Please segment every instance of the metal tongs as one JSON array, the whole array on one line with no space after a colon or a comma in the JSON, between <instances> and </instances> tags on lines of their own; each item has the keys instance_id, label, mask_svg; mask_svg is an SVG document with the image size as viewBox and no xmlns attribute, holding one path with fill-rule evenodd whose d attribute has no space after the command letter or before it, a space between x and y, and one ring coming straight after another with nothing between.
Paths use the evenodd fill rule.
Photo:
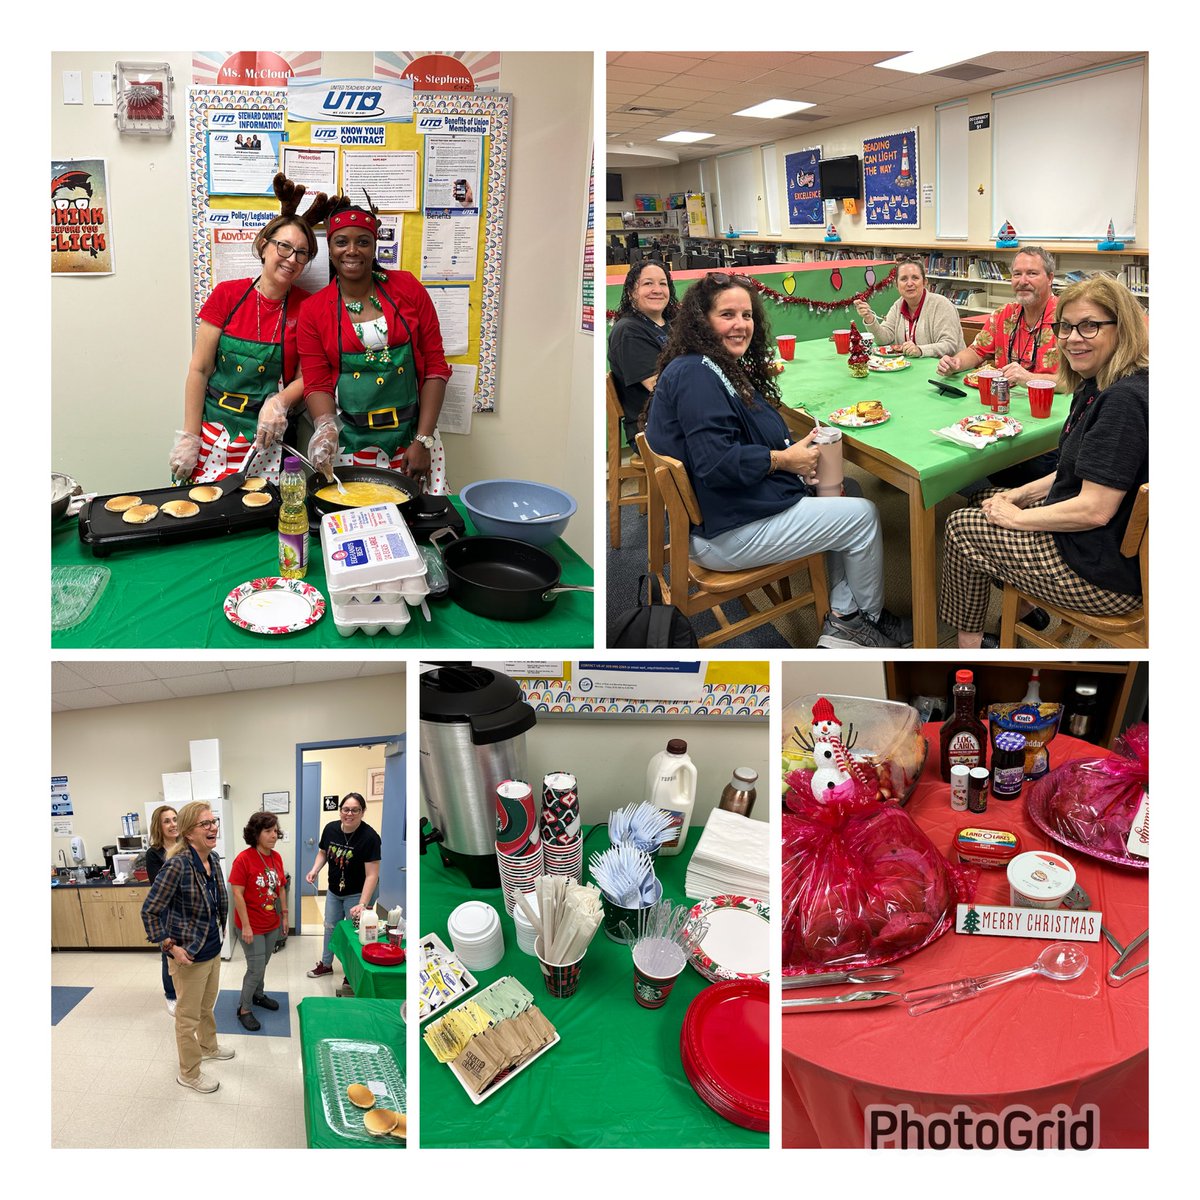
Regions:
<instances>
[{"instance_id":1,"label":"metal tongs","mask_svg":"<svg viewBox=\"0 0 1200 1200\"><path fill-rule=\"evenodd\" d=\"M834 996L809 996L783 999L782 1006L785 1011L816 1012L878 1007L892 1004L900 998L900 993L875 990L842 993ZM854 970L785 977L781 986L786 991L837 984L867 984L885 982L898 978L903 974L903 968Z\"/></svg>"},{"instance_id":2,"label":"metal tongs","mask_svg":"<svg viewBox=\"0 0 1200 1200\"><path fill-rule=\"evenodd\" d=\"M1118 958L1106 974L1108 984L1113 987L1120 987L1129 980L1147 971L1149 966L1148 949L1143 960L1130 967L1129 962L1136 950L1147 942L1149 937L1149 928L1123 947L1119 943L1107 928L1102 925L1102 932L1118 954Z\"/></svg>"}]
</instances>

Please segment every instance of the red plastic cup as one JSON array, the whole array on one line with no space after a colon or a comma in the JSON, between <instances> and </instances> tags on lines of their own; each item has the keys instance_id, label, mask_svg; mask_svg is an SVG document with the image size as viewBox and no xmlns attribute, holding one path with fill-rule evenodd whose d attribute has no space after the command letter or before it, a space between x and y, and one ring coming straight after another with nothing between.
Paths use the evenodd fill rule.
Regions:
<instances>
[{"instance_id":1,"label":"red plastic cup","mask_svg":"<svg viewBox=\"0 0 1200 1200\"><path fill-rule=\"evenodd\" d=\"M837 353L844 356L850 352L850 330L834 330L832 335Z\"/></svg>"},{"instance_id":2,"label":"red plastic cup","mask_svg":"<svg viewBox=\"0 0 1200 1200\"><path fill-rule=\"evenodd\" d=\"M977 372L978 385L981 404L989 408L993 407L991 392L991 381L1001 373L993 369L985 369Z\"/></svg>"},{"instance_id":3,"label":"red plastic cup","mask_svg":"<svg viewBox=\"0 0 1200 1200\"><path fill-rule=\"evenodd\" d=\"M1027 384L1032 418L1045 419L1050 417L1054 393L1054 382L1049 380L1030 380Z\"/></svg>"},{"instance_id":4,"label":"red plastic cup","mask_svg":"<svg viewBox=\"0 0 1200 1200\"><path fill-rule=\"evenodd\" d=\"M777 340L781 357L785 360L790 361L794 360L794 354L796 339L794 335L779 335Z\"/></svg>"}]
</instances>

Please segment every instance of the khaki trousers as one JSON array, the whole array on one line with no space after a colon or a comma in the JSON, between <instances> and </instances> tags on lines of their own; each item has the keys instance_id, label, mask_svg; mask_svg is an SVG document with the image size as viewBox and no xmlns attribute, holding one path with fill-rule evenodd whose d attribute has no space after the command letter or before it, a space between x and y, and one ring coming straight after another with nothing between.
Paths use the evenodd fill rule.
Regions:
<instances>
[{"instance_id":1,"label":"khaki trousers","mask_svg":"<svg viewBox=\"0 0 1200 1200\"><path fill-rule=\"evenodd\" d=\"M219 990L221 959L218 953L212 959L197 963L182 963L171 957L169 968L176 991L175 1021L180 1077L193 1081L199 1076L202 1057L214 1055L218 1048L214 1011Z\"/></svg>"}]
</instances>

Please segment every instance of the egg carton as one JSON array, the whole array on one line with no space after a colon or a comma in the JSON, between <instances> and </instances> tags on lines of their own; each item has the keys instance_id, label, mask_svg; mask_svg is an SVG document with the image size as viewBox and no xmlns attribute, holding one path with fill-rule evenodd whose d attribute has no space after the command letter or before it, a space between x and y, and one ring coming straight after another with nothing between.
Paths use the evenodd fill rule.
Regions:
<instances>
[{"instance_id":1,"label":"egg carton","mask_svg":"<svg viewBox=\"0 0 1200 1200\"><path fill-rule=\"evenodd\" d=\"M334 511L322 516L320 524L322 535L327 529L330 536L336 536L385 528L407 527L398 505L385 503L357 508Z\"/></svg>"},{"instance_id":2,"label":"egg carton","mask_svg":"<svg viewBox=\"0 0 1200 1200\"><path fill-rule=\"evenodd\" d=\"M338 632L344 637L349 637L360 630L370 636L376 636L384 632L394 636L401 635L411 619L408 605L402 601L394 604L331 604L330 609Z\"/></svg>"},{"instance_id":3,"label":"egg carton","mask_svg":"<svg viewBox=\"0 0 1200 1200\"><path fill-rule=\"evenodd\" d=\"M328 591L332 603L352 608L382 604L391 605L405 603L410 607L420 607L422 600L431 592L427 574L392 581L385 581L363 586L337 589L330 587Z\"/></svg>"},{"instance_id":4,"label":"egg carton","mask_svg":"<svg viewBox=\"0 0 1200 1200\"><path fill-rule=\"evenodd\" d=\"M421 586L427 591L425 562L410 532L401 520L399 524L365 525L338 533L327 516L321 523L320 536L327 586L331 594L348 600L353 596L391 596L397 591L414 597L417 604L420 598L417 593ZM406 593L404 584L408 581L419 581Z\"/></svg>"}]
</instances>

